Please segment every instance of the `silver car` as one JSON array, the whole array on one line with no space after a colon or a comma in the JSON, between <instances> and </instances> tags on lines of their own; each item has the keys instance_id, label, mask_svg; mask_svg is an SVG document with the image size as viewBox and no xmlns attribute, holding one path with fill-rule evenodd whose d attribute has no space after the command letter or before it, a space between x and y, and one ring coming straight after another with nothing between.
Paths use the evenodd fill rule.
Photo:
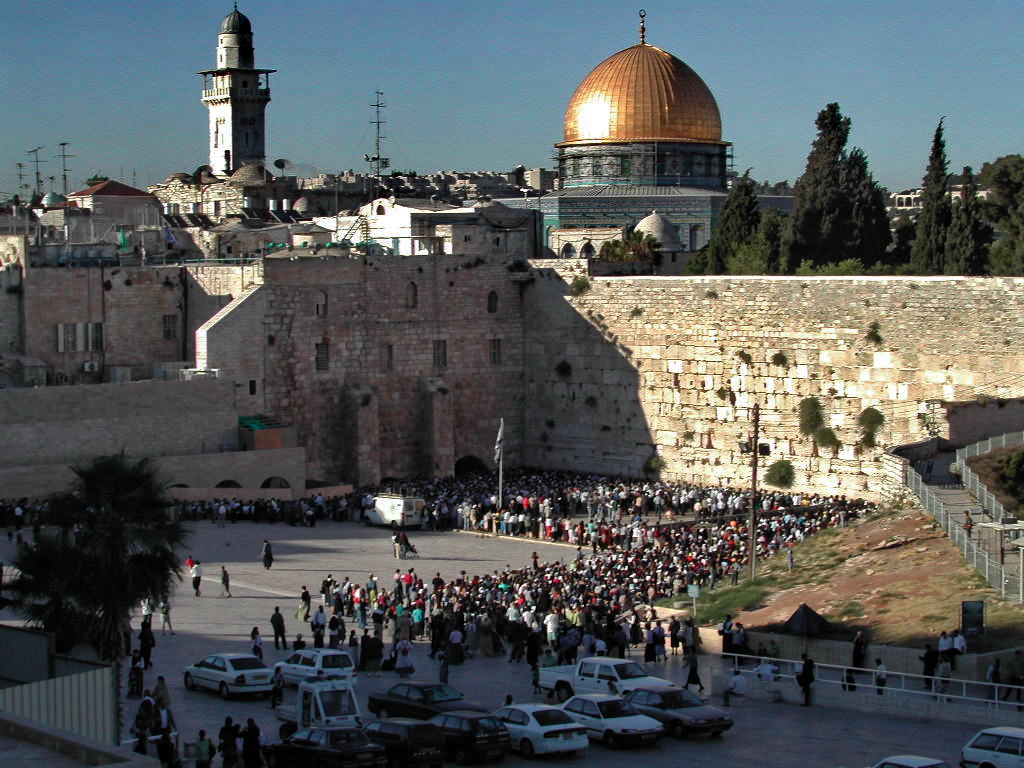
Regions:
<instances>
[{"instance_id":1,"label":"silver car","mask_svg":"<svg viewBox=\"0 0 1024 768\"><path fill-rule=\"evenodd\" d=\"M201 688L218 691L224 699L239 693L270 693L273 687L271 670L261 659L251 654L232 653L210 655L193 665L184 668L184 687L189 690Z\"/></svg>"}]
</instances>

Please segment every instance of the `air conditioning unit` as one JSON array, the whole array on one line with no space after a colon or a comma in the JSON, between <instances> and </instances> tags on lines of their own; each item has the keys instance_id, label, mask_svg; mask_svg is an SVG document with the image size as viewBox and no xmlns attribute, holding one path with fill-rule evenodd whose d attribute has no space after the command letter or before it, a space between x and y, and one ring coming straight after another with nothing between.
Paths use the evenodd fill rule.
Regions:
<instances>
[{"instance_id":1,"label":"air conditioning unit","mask_svg":"<svg viewBox=\"0 0 1024 768\"><path fill-rule=\"evenodd\" d=\"M83 372L90 373L94 373L100 371L100 363L92 361L88 361L83 363L82 368Z\"/></svg>"}]
</instances>

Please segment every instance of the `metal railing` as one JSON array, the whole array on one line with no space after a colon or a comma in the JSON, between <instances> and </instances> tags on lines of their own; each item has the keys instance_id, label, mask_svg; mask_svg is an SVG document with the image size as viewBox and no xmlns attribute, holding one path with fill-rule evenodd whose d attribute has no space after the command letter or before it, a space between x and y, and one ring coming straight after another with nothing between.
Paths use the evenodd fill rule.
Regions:
<instances>
[{"instance_id":1,"label":"metal railing","mask_svg":"<svg viewBox=\"0 0 1024 768\"><path fill-rule=\"evenodd\" d=\"M930 677L922 675L886 670L881 680L879 670L819 663L815 663L815 687L838 688L846 693L866 692L875 695L904 696L921 701L934 701L1015 711L1020 707L1024 698L1024 685L995 684L936 675ZM801 661L784 659L767 659L779 670L769 677L760 678L753 668L761 662L763 657L734 654L727 654L723 658L733 657L733 669L739 669L750 682L748 689L760 690L770 694L774 691L781 691L783 686L791 686L791 690L800 690L796 677Z\"/></svg>"},{"instance_id":2,"label":"metal railing","mask_svg":"<svg viewBox=\"0 0 1024 768\"><path fill-rule=\"evenodd\" d=\"M920 501L925 510L935 518L954 544L960 549L966 559L986 580L990 585L999 590L1003 598L1024 602L1024 582L1021 578L1019 568L1016 573L1007 568L980 545L963 526L963 511L950 511L942 499L937 496L916 470L907 466L906 485Z\"/></svg>"},{"instance_id":3,"label":"metal railing","mask_svg":"<svg viewBox=\"0 0 1024 768\"><path fill-rule=\"evenodd\" d=\"M991 515L994 520L999 521L1008 515L1004 507L979 479L977 475L967 466L967 460L1001 448L1014 447L1024 445L1024 431L1005 434L976 443L957 450L955 465L958 469L966 490L971 493L983 508Z\"/></svg>"}]
</instances>

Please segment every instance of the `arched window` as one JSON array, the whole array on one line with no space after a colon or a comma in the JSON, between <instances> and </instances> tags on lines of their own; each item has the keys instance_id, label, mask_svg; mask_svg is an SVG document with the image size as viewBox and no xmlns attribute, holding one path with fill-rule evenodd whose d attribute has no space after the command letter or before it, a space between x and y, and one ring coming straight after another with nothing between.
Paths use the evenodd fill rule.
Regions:
<instances>
[{"instance_id":1,"label":"arched window","mask_svg":"<svg viewBox=\"0 0 1024 768\"><path fill-rule=\"evenodd\" d=\"M324 291L319 291L317 297L317 302L315 308L315 314L318 316L326 316L328 313L328 294Z\"/></svg>"},{"instance_id":2,"label":"arched window","mask_svg":"<svg viewBox=\"0 0 1024 768\"><path fill-rule=\"evenodd\" d=\"M260 487L267 489L286 489L291 487L289 483L286 479L279 476L271 476L263 481Z\"/></svg>"},{"instance_id":3,"label":"arched window","mask_svg":"<svg viewBox=\"0 0 1024 768\"><path fill-rule=\"evenodd\" d=\"M239 482L232 480L225 480L218 483L215 487L218 488L241 488L242 486Z\"/></svg>"},{"instance_id":4,"label":"arched window","mask_svg":"<svg viewBox=\"0 0 1024 768\"><path fill-rule=\"evenodd\" d=\"M498 296L495 291L491 291L487 297L487 313L494 313L497 311L498 301Z\"/></svg>"},{"instance_id":5,"label":"arched window","mask_svg":"<svg viewBox=\"0 0 1024 768\"><path fill-rule=\"evenodd\" d=\"M408 308L416 308L418 305L418 288L415 282L409 282L406 289L406 297L405 306Z\"/></svg>"},{"instance_id":6,"label":"arched window","mask_svg":"<svg viewBox=\"0 0 1024 768\"><path fill-rule=\"evenodd\" d=\"M581 252L581 256L585 258L593 258L596 256L596 252L595 248L591 242L587 241L582 247Z\"/></svg>"},{"instance_id":7,"label":"arched window","mask_svg":"<svg viewBox=\"0 0 1024 768\"><path fill-rule=\"evenodd\" d=\"M384 206L383 205L379 205L376 209L376 215L384 215L386 214L386 210Z\"/></svg>"},{"instance_id":8,"label":"arched window","mask_svg":"<svg viewBox=\"0 0 1024 768\"><path fill-rule=\"evenodd\" d=\"M575 246L571 243L565 243L561 249L560 253L561 257L566 258L574 258L576 255L576 250Z\"/></svg>"}]
</instances>

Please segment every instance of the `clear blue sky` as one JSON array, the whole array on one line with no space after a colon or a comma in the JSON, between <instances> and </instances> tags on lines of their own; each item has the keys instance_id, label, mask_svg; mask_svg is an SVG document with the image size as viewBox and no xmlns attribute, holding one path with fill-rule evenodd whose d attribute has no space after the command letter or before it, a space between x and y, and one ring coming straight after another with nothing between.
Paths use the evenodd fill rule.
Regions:
<instances>
[{"instance_id":1,"label":"clear blue sky","mask_svg":"<svg viewBox=\"0 0 1024 768\"><path fill-rule=\"evenodd\" d=\"M273 67L268 154L324 170L366 168L361 156L372 149L371 104L375 88L385 91L387 154L396 168L469 170L551 166L552 144L560 139L564 109L576 85L602 59L636 42L640 4L606 0L347 3L334 0L245 0L239 6L253 21L258 66ZM1024 150L1024 69L1021 65L1022 12L1019 0L991 0L985 3L920 0L828 2L741 0L715 4L642 0L648 12L648 41L679 56L701 75L718 98L725 138L734 143L736 169L752 168L755 179L793 180L802 172L818 109L835 100L853 121L851 143L865 149L876 177L893 191L920 184L934 126L944 114L951 171ZM25 150L44 144L44 175L59 175L58 142L71 141L73 187L96 170L131 183L133 169L140 186L206 162L206 111L199 101L199 70L213 67L218 24L232 6L227 0L58 2L5 3L0 88L6 118L0 124L0 194L16 191L16 162L29 162Z\"/></svg>"}]
</instances>

